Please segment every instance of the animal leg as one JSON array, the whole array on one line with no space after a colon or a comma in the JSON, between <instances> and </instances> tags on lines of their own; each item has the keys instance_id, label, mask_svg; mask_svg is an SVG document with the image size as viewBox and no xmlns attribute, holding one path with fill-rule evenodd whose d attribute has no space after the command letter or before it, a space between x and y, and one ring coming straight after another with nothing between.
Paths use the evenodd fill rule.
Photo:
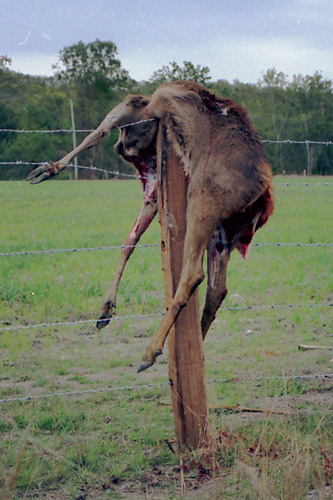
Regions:
<instances>
[{"instance_id":1,"label":"animal leg","mask_svg":"<svg viewBox=\"0 0 333 500\"><path fill-rule=\"evenodd\" d=\"M96 324L97 329L101 329L107 325L114 314L115 316L116 306L116 299L117 289L127 262L134 250L137 243L142 235L147 229L157 213L157 205L156 196L152 196L144 202L138 217L130 234L124 242L124 248L122 249L121 256L117 271L110 288L105 297L104 302L101 308L99 318Z\"/></svg>"},{"instance_id":2,"label":"animal leg","mask_svg":"<svg viewBox=\"0 0 333 500\"><path fill-rule=\"evenodd\" d=\"M42 165L33 170L26 179L31 181L31 184L36 184L48 179L49 178L56 175L68 165L72 159L85 150L91 147L98 145L102 138L108 134L115 125L111 118L114 118L111 111L105 118L98 127L83 140L80 145L64 156L63 158L56 162L48 162L47 165Z\"/></svg>"},{"instance_id":3,"label":"animal leg","mask_svg":"<svg viewBox=\"0 0 333 500\"><path fill-rule=\"evenodd\" d=\"M230 253L224 248L221 239L216 237L220 231L216 230L207 248L207 259L208 281L205 304L201 320L202 335L204 340L211 324L214 320L218 309L227 294L226 277L227 266L230 259Z\"/></svg>"},{"instance_id":4,"label":"animal leg","mask_svg":"<svg viewBox=\"0 0 333 500\"><path fill-rule=\"evenodd\" d=\"M145 109L145 105L149 102L146 100L143 101L141 106L134 107L130 105L131 103L131 98L126 99L110 111L96 129L83 140L80 145L70 152L57 162L49 162L45 165L42 165L31 171L27 178L32 184L36 184L56 175L66 167L72 159L85 150L91 147L98 145L102 138L109 134L112 129L134 121L140 120L141 116Z\"/></svg>"},{"instance_id":5,"label":"animal leg","mask_svg":"<svg viewBox=\"0 0 333 500\"><path fill-rule=\"evenodd\" d=\"M183 267L179 283L171 306L167 312L150 343L140 366L138 372L145 370L155 362L157 356L162 354L165 341L169 331L180 312L187 303L189 298L204 278L203 267L203 258L207 245L210 236L214 227L216 227L216 221L211 224L206 220L199 220L195 217L191 217L192 210L188 210L187 225L187 229L185 237L184 248ZM193 204L198 205L195 201Z\"/></svg>"}]
</instances>

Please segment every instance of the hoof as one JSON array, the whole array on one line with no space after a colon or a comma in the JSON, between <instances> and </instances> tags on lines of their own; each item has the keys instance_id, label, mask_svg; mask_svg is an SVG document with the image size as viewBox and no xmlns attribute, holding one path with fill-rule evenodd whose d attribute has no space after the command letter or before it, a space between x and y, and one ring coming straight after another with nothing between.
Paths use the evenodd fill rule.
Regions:
<instances>
[{"instance_id":1,"label":"hoof","mask_svg":"<svg viewBox=\"0 0 333 500\"><path fill-rule=\"evenodd\" d=\"M109 300L107 300L103 305L100 311L100 315L96 323L96 327L100 330L109 324L109 323L113 316L115 316L116 310L116 303Z\"/></svg>"},{"instance_id":2,"label":"hoof","mask_svg":"<svg viewBox=\"0 0 333 500\"><path fill-rule=\"evenodd\" d=\"M96 328L100 330L109 324L111 317L104 317L103 315L97 320L96 324Z\"/></svg>"},{"instance_id":3,"label":"hoof","mask_svg":"<svg viewBox=\"0 0 333 500\"><path fill-rule=\"evenodd\" d=\"M140 365L137 371L137 373L139 373L149 368L149 367L153 365L153 363L151 362L143 361Z\"/></svg>"},{"instance_id":4,"label":"hoof","mask_svg":"<svg viewBox=\"0 0 333 500\"><path fill-rule=\"evenodd\" d=\"M155 356L157 357L161 355L162 355L163 352L162 349L159 349L155 351Z\"/></svg>"}]
</instances>

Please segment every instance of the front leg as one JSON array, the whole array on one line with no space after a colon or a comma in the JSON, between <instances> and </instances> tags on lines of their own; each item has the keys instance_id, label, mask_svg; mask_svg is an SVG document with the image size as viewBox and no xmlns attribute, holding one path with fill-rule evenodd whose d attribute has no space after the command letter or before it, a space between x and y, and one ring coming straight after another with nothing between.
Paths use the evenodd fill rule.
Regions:
<instances>
[{"instance_id":1,"label":"front leg","mask_svg":"<svg viewBox=\"0 0 333 500\"><path fill-rule=\"evenodd\" d=\"M113 128L124 125L128 123L139 121L144 113L148 100L143 98L140 99L140 95L127 98L108 113L104 119L94 131L84 138L81 144L67 154L61 159L55 163L51 162L36 168L28 175L27 179L32 184L36 184L48 179L66 168L72 159L87 149L98 145L103 138L108 135ZM136 103L136 106L132 106L132 101Z\"/></svg>"},{"instance_id":2,"label":"front leg","mask_svg":"<svg viewBox=\"0 0 333 500\"><path fill-rule=\"evenodd\" d=\"M95 130L84 139L80 145L66 155L60 160L55 163L51 162L40 166L30 172L26 179L32 184L36 184L48 179L51 177L56 175L61 171L65 169L72 159L85 150L91 147L98 145L102 138L106 136L115 125L115 123L110 118L114 116L109 113L96 130Z\"/></svg>"},{"instance_id":3,"label":"front leg","mask_svg":"<svg viewBox=\"0 0 333 500\"><path fill-rule=\"evenodd\" d=\"M105 297L96 326L99 330L107 325L116 311L116 298L118 286L127 262L134 250L137 243L142 235L147 229L156 215L157 207L156 188L155 188L148 199L144 201L142 208L131 232L124 242L124 247L121 254L121 259L119 263L117 271L111 286Z\"/></svg>"}]
</instances>

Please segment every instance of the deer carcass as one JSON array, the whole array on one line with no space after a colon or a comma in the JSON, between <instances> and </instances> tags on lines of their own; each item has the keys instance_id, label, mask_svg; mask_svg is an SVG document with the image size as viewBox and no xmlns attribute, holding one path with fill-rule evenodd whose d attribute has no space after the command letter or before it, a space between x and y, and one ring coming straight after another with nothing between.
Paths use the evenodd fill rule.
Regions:
<instances>
[{"instance_id":1,"label":"deer carcass","mask_svg":"<svg viewBox=\"0 0 333 500\"><path fill-rule=\"evenodd\" d=\"M161 85L151 97L129 96L111 111L95 131L91 134L73 151L57 162L38 167L27 178L36 184L56 174L64 168L72 158L88 147L95 145L114 127L119 127L120 133L115 149L126 160L132 163L137 169L144 190L144 203L131 233L123 244L132 246L123 249L119 268L102 307L97 327L104 327L115 312L117 287L126 263L140 237L150 224L157 211L156 140L159 121L164 125L168 141L183 165L188 181L186 220L183 266L179 284L171 305L150 343L138 371L150 367L162 352L167 335L175 320L193 292L203 279L203 259L206 248L208 253L208 281L205 304L201 320L202 334L204 339L227 292L226 283L226 271L232 250L236 248L244 258L255 231L265 223L273 211L274 205L271 168L267 161L257 132L251 123L245 110L229 99L221 98L193 82L177 81Z\"/></svg>"}]
</instances>

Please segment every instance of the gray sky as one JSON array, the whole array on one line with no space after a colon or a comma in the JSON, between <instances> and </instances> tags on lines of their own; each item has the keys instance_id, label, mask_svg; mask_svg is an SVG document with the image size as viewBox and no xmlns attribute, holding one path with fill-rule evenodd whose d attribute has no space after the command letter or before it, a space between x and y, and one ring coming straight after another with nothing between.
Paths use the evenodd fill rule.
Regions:
<instances>
[{"instance_id":1,"label":"gray sky","mask_svg":"<svg viewBox=\"0 0 333 500\"><path fill-rule=\"evenodd\" d=\"M312 74L318 70L327 78L333 78L333 0L98 0L0 0L0 18L1 22L0 55L7 55L13 59L11 69L32 74L53 75L51 65L58 62L59 51L66 46L82 41L88 43L98 38L103 41L111 40L116 44L122 65L137 80L148 79L153 72L173 60L181 64L185 59L210 68L213 79L239 80L245 82L256 82L267 69L273 67L288 74Z\"/></svg>"}]
</instances>

